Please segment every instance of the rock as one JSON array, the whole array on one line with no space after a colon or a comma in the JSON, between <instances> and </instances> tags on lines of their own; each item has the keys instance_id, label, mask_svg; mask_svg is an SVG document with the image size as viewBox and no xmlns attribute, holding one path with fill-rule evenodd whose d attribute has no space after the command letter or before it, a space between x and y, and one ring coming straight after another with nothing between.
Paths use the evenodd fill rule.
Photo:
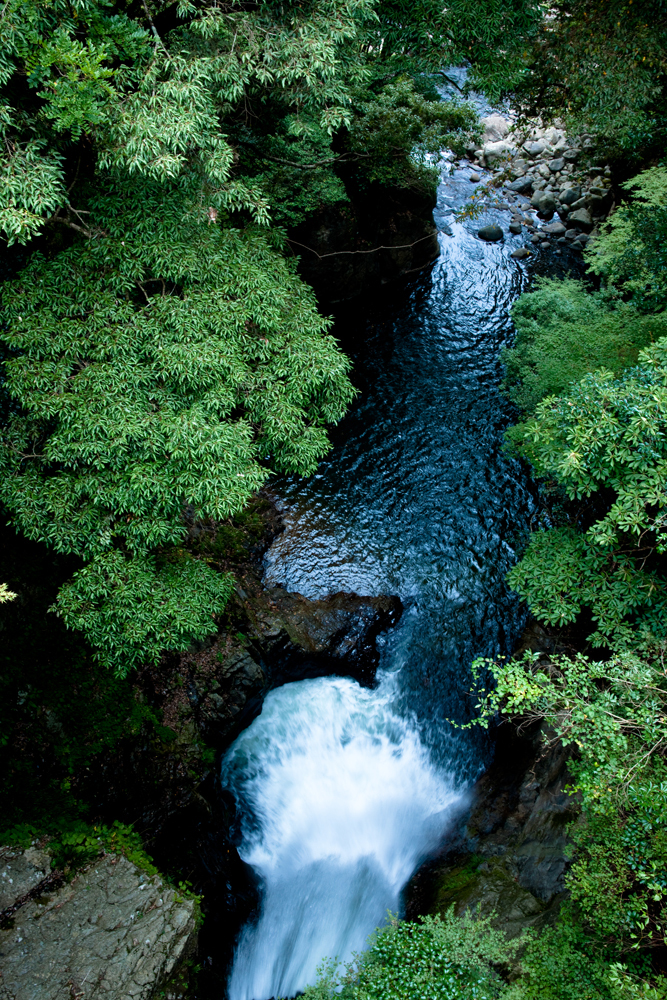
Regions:
<instances>
[{"instance_id":1,"label":"rock","mask_svg":"<svg viewBox=\"0 0 667 1000\"><path fill-rule=\"evenodd\" d=\"M548 165L549 169L552 173L556 173L560 171L564 168L565 164L565 160L562 158L556 158L551 160Z\"/></svg>"},{"instance_id":2,"label":"rock","mask_svg":"<svg viewBox=\"0 0 667 1000\"><path fill-rule=\"evenodd\" d=\"M577 210L586 206L588 200L588 196L583 196L576 201L572 203L573 204L569 207L573 210Z\"/></svg>"},{"instance_id":3,"label":"rock","mask_svg":"<svg viewBox=\"0 0 667 1000\"><path fill-rule=\"evenodd\" d=\"M546 149L547 143L542 140L532 141L528 140L522 147L531 158L536 158Z\"/></svg>"},{"instance_id":4,"label":"rock","mask_svg":"<svg viewBox=\"0 0 667 1000\"><path fill-rule=\"evenodd\" d=\"M378 659L376 637L397 622L402 612L402 605L399 598L385 595L369 597L346 593L339 593L317 600L310 600L297 593L290 593L279 587L265 588L246 602L246 609L254 630L254 637L270 670L272 686L284 680L340 672L354 676L364 683L372 683Z\"/></svg>"},{"instance_id":5,"label":"rock","mask_svg":"<svg viewBox=\"0 0 667 1000\"><path fill-rule=\"evenodd\" d=\"M509 121L499 114L493 114L479 120L484 129L485 142L493 142L501 140L505 138L509 131Z\"/></svg>"},{"instance_id":6,"label":"rock","mask_svg":"<svg viewBox=\"0 0 667 1000\"><path fill-rule=\"evenodd\" d=\"M13 906L17 901L31 893L47 876L51 867L51 859L47 853L32 847L25 851L18 849L0 848L0 913Z\"/></svg>"},{"instance_id":7,"label":"rock","mask_svg":"<svg viewBox=\"0 0 667 1000\"><path fill-rule=\"evenodd\" d=\"M482 228L478 232L478 237L485 241L495 242L503 239L503 231L497 224L492 224Z\"/></svg>"},{"instance_id":8,"label":"rock","mask_svg":"<svg viewBox=\"0 0 667 1000\"><path fill-rule=\"evenodd\" d=\"M150 877L122 856L106 854L70 882L53 891L37 895L35 890L30 898L13 913L11 921L0 932L0 952L2 959L0 982L3 994L16 1000L61 1000L73 996L85 1000L102 996L107 1000L148 1000L163 986L179 962L192 952L196 937L195 902L181 897L156 876ZM12 857L7 863L21 864L12 851L0 848L0 857ZM30 866L25 852L23 866Z\"/></svg>"},{"instance_id":9,"label":"rock","mask_svg":"<svg viewBox=\"0 0 667 1000\"><path fill-rule=\"evenodd\" d=\"M495 142L485 142L483 149L484 159L488 167L499 161L508 159L515 150L513 144L503 139Z\"/></svg>"},{"instance_id":10,"label":"rock","mask_svg":"<svg viewBox=\"0 0 667 1000\"><path fill-rule=\"evenodd\" d=\"M544 214L555 211L557 203L553 195L548 192L535 192L531 200L531 204L540 212Z\"/></svg>"},{"instance_id":11,"label":"rock","mask_svg":"<svg viewBox=\"0 0 667 1000\"><path fill-rule=\"evenodd\" d=\"M514 221L509 224L509 230L511 234L519 235L522 231L522 224L519 222L514 222Z\"/></svg>"},{"instance_id":12,"label":"rock","mask_svg":"<svg viewBox=\"0 0 667 1000\"><path fill-rule=\"evenodd\" d=\"M528 176L524 176L513 181L508 186L508 190L513 191L519 194L527 194L533 189L533 182L532 178Z\"/></svg>"},{"instance_id":13,"label":"rock","mask_svg":"<svg viewBox=\"0 0 667 1000\"><path fill-rule=\"evenodd\" d=\"M551 176L551 173L547 164L545 163L540 163L538 169L539 174L546 180L549 180Z\"/></svg>"},{"instance_id":14,"label":"rock","mask_svg":"<svg viewBox=\"0 0 667 1000\"><path fill-rule=\"evenodd\" d=\"M563 155L563 159L573 164L578 158L580 154L580 150L573 147L571 147L564 150Z\"/></svg>"},{"instance_id":15,"label":"rock","mask_svg":"<svg viewBox=\"0 0 667 1000\"><path fill-rule=\"evenodd\" d=\"M540 247L544 249L548 248L550 245L548 241L544 241L540 243Z\"/></svg>"},{"instance_id":16,"label":"rock","mask_svg":"<svg viewBox=\"0 0 667 1000\"><path fill-rule=\"evenodd\" d=\"M597 166L591 166L588 170L589 176L593 177L600 176L604 175L604 168Z\"/></svg>"},{"instance_id":17,"label":"rock","mask_svg":"<svg viewBox=\"0 0 667 1000\"><path fill-rule=\"evenodd\" d=\"M552 235L563 235L566 231L566 226L559 222L555 222L543 227L543 232L548 233Z\"/></svg>"},{"instance_id":18,"label":"rock","mask_svg":"<svg viewBox=\"0 0 667 1000\"><path fill-rule=\"evenodd\" d=\"M590 214L586 208L581 207L569 214L569 222L578 226L585 230L592 228L592 219Z\"/></svg>"},{"instance_id":19,"label":"rock","mask_svg":"<svg viewBox=\"0 0 667 1000\"><path fill-rule=\"evenodd\" d=\"M476 183L480 181L480 175L476 172L472 172L469 176L469 180L474 183Z\"/></svg>"},{"instance_id":20,"label":"rock","mask_svg":"<svg viewBox=\"0 0 667 1000\"><path fill-rule=\"evenodd\" d=\"M571 187L561 191L560 196L561 202L569 206L573 205L581 196L581 192L579 188L575 187Z\"/></svg>"},{"instance_id":21,"label":"rock","mask_svg":"<svg viewBox=\"0 0 667 1000\"><path fill-rule=\"evenodd\" d=\"M575 239L578 235L578 231L575 229L567 229L564 235L567 240Z\"/></svg>"},{"instance_id":22,"label":"rock","mask_svg":"<svg viewBox=\"0 0 667 1000\"><path fill-rule=\"evenodd\" d=\"M535 244L539 243L541 239L541 237L536 234L534 234L531 238L531 242Z\"/></svg>"},{"instance_id":23,"label":"rock","mask_svg":"<svg viewBox=\"0 0 667 1000\"><path fill-rule=\"evenodd\" d=\"M529 249L525 247L521 247L511 252L510 257L521 260L526 258L531 255Z\"/></svg>"}]
</instances>

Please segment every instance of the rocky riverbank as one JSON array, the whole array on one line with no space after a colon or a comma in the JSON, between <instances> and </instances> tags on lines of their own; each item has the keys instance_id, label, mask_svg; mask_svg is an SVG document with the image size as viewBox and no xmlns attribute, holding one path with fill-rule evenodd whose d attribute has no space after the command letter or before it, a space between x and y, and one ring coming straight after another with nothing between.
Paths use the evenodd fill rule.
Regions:
<instances>
[{"instance_id":1,"label":"rocky riverbank","mask_svg":"<svg viewBox=\"0 0 667 1000\"><path fill-rule=\"evenodd\" d=\"M508 233L527 236L525 245L512 253L519 258L529 257L536 245L565 244L581 250L595 235L597 228L615 208L618 195L613 186L611 166L596 158L593 141L589 136L568 137L563 129L555 126L544 127L538 124L516 125L508 118L495 114L483 119L484 135L481 147L468 149L471 182L475 185L473 201L503 199L513 211ZM501 240L505 233L497 226L479 230L481 239ZM483 179L477 167L490 172Z\"/></svg>"},{"instance_id":2,"label":"rocky riverbank","mask_svg":"<svg viewBox=\"0 0 667 1000\"><path fill-rule=\"evenodd\" d=\"M528 928L539 929L554 920L565 896L565 876L568 865L567 826L579 813L579 799L566 791L572 780L567 766L571 753L538 727L518 732L511 720L507 720L494 731L494 761L473 787L468 812L454 837L416 873L406 890L406 916L412 920L420 914L444 914L452 905L458 915L479 909L484 916L494 914L494 924L512 938ZM516 652L532 649L547 660L550 654L566 650L561 638L533 622L526 628Z\"/></svg>"}]
</instances>

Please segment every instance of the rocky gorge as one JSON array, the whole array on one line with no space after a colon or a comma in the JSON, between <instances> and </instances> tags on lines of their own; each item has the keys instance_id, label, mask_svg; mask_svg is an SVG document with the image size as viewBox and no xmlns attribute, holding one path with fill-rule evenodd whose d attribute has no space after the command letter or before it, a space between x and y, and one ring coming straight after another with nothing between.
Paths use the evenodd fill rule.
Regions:
<instances>
[{"instance_id":1,"label":"rocky gorge","mask_svg":"<svg viewBox=\"0 0 667 1000\"><path fill-rule=\"evenodd\" d=\"M72 787L101 823L114 818L134 826L170 882L145 874L120 854L105 851L95 863L67 874L49 870L48 845L40 843L24 854L8 849L7 863L30 872L30 881L7 895L0 950L9 969L24 968L24 979L6 976L3 989L16 1000L27 998L40 964L23 963L26 949L60 963L51 969L55 997L150 997L159 989L178 997L187 989L187 964L199 967L197 996L218 995L225 987L234 941L242 924L258 910L259 883L240 856L235 826L237 804L219 785L219 764L224 751L257 717L268 693L287 683L320 677L350 677L370 689L383 649L404 611L398 590L369 587L328 584L324 594L264 576L264 556L275 541L278 551L284 526L280 496L258 497L245 523L210 526L191 543L224 570L234 571L237 589L218 634L209 642L139 671L133 684L136 700L160 720L159 736L144 727L72 774ZM575 813L567 792L567 757L556 747L545 754L537 732L518 740L504 731L495 735L495 759L473 788L467 816L447 833L405 891L407 915L442 911L451 905L497 912L499 924L512 934L552 919L563 893L567 823ZM530 235L525 255L513 249L510 257L527 259L533 244L582 247L613 203L605 168L584 168L564 155L574 150L559 131L535 127L519 147L505 118L485 118L486 141L458 173L464 203L471 183L481 185L479 198L501 214L516 203L507 232L515 237ZM349 262L344 261L320 293L331 301L342 287L353 295L370 279L388 284L402 274L425 267L432 259L436 227L429 219L432 205L425 199L403 214L407 229L391 215L388 230L369 230L363 240L425 240L418 253L387 251L362 266L351 284ZM456 562L453 545L443 565L445 597L459 607L458 588L470 587L462 606L471 608L492 603L493 586L478 594ZM487 640L497 649L516 628L517 610L510 604L493 624L471 627L461 658ZM175 887L182 877L203 897L204 925L197 933L195 904ZM498 343L490 336L479 384L489 384L495 370ZM458 534L479 543L479 564L489 565L484 532L466 525ZM317 246L323 254L350 241L344 231L336 243L324 220ZM426 667L414 686L421 693L438 676L430 661L444 654L428 650ZM438 402L438 420L453 404L429 384L423 398ZM134 922L140 912L156 924L134 945ZM103 928L95 914L108 901L115 914L109 929ZM433 373L439 384L460 384L459 370ZM88 944L62 948L75 924ZM514 294L519 281L512 276L500 294L503 301ZM488 183L476 180L471 166L492 172ZM452 469L452 482L466 484L468 472ZM491 227L505 235L505 216L498 214ZM442 441L441 464L448 462L452 441ZM85 961L91 949L98 956L90 976ZM295 540L291 542L309 551L310 535ZM482 520L491 501L483 493ZM475 511L464 492L462 507ZM504 541L498 565L508 558ZM439 483L440 470L434 461L432 472ZM378 467L392 467L384 455ZM483 309L485 291L476 294Z\"/></svg>"}]
</instances>

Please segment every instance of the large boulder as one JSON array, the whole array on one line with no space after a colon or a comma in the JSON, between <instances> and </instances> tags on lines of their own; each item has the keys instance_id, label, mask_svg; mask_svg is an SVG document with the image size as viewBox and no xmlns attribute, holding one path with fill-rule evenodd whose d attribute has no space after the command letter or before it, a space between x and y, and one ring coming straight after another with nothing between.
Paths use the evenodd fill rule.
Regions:
<instances>
[{"instance_id":1,"label":"large boulder","mask_svg":"<svg viewBox=\"0 0 667 1000\"><path fill-rule=\"evenodd\" d=\"M571 206L581 198L581 190L577 187L571 187L560 192L560 199L563 204Z\"/></svg>"},{"instance_id":2,"label":"large boulder","mask_svg":"<svg viewBox=\"0 0 667 1000\"><path fill-rule=\"evenodd\" d=\"M483 148L483 154L486 165L490 167L499 162L508 159L515 152L515 148L513 144L506 140L498 140L500 141L485 142Z\"/></svg>"},{"instance_id":3,"label":"large boulder","mask_svg":"<svg viewBox=\"0 0 667 1000\"><path fill-rule=\"evenodd\" d=\"M524 176L516 179L506 186L508 190L521 194L527 194L533 190L533 178Z\"/></svg>"},{"instance_id":4,"label":"large boulder","mask_svg":"<svg viewBox=\"0 0 667 1000\"><path fill-rule=\"evenodd\" d=\"M586 231L590 230L593 224L591 216L587 209L583 207L581 207L569 214L568 219L569 223Z\"/></svg>"},{"instance_id":5,"label":"large boulder","mask_svg":"<svg viewBox=\"0 0 667 1000\"><path fill-rule=\"evenodd\" d=\"M510 125L508 120L501 115L497 114L493 114L481 119L481 124L484 130L484 142L496 142L505 138L508 134Z\"/></svg>"},{"instance_id":6,"label":"large boulder","mask_svg":"<svg viewBox=\"0 0 667 1000\"><path fill-rule=\"evenodd\" d=\"M49 858L44 852L0 848L0 880L2 884L5 919L0 935L0 995L17 1000L131 1000L148 1000L164 985L177 966L193 949L196 937L196 907L194 901L186 899L156 876L151 877L122 856L106 854L68 883L54 889L49 884Z\"/></svg>"}]
</instances>

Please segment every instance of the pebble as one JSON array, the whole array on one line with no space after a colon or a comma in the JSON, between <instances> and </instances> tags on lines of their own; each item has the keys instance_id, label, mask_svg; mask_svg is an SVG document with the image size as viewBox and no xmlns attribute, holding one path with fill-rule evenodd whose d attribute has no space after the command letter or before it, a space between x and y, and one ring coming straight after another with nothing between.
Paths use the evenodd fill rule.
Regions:
<instances>
[{"instance_id":1,"label":"pebble","mask_svg":"<svg viewBox=\"0 0 667 1000\"><path fill-rule=\"evenodd\" d=\"M472 172L469 176L469 180L474 183L479 182L481 178L480 179L480 175L476 172Z\"/></svg>"},{"instance_id":2,"label":"pebble","mask_svg":"<svg viewBox=\"0 0 667 1000\"><path fill-rule=\"evenodd\" d=\"M531 242L535 244L539 243L541 239L541 237L536 234L531 237Z\"/></svg>"},{"instance_id":3,"label":"pebble","mask_svg":"<svg viewBox=\"0 0 667 1000\"><path fill-rule=\"evenodd\" d=\"M551 244L547 241L545 241L540 243L540 247L544 249L549 247L550 245Z\"/></svg>"}]
</instances>

